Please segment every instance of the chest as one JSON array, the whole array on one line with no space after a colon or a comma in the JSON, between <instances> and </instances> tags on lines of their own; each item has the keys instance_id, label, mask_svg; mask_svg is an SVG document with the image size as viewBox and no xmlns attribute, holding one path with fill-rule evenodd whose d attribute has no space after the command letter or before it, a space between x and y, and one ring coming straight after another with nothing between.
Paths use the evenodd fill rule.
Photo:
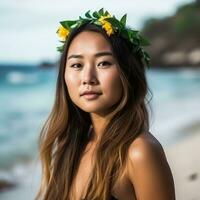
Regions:
<instances>
[{"instance_id":1,"label":"chest","mask_svg":"<svg viewBox=\"0 0 200 200\"><path fill-rule=\"evenodd\" d=\"M91 173L93 169L93 161L95 145L90 145L86 146L86 150L81 159L80 162L77 173L75 178L71 189L72 194L71 192L72 197L71 200L80 200L84 198L85 197L88 186L88 184L91 178ZM115 183L111 192L113 196L114 196L119 200L123 199L124 200L133 200L135 196L134 190L132 185L127 176L126 175L125 170L121 173L123 174Z\"/></svg>"},{"instance_id":2,"label":"chest","mask_svg":"<svg viewBox=\"0 0 200 200\"><path fill-rule=\"evenodd\" d=\"M77 173L73 181L73 182L70 193L70 200L80 200L84 198L85 196L89 181L93 167L93 163L94 149L95 146L92 144L88 144L81 158L77 172Z\"/></svg>"}]
</instances>

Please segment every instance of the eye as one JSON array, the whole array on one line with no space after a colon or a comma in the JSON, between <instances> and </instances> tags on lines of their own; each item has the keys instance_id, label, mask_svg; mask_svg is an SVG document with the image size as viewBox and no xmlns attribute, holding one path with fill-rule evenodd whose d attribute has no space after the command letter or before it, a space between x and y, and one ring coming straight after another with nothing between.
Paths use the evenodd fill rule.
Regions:
<instances>
[{"instance_id":1,"label":"eye","mask_svg":"<svg viewBox=\"0 0 200 200\"><path fill-rule=\"evenodd\" d=\"M80 63L76 63L74 64L73 64L69 67L76 68L80 68L81 64Z\"/></svg>"},{"instance_id":2,"label":"eye","mask_svg":"<svg viewBox=\"0 0 200 200\"><path fill-rule=\"evenodd\" d=\"M111 63L107 61L102 61L104 62L99 63L98 66L102 64L102 66L110 66L111 64Z\"/></svg>"}]
</instances>

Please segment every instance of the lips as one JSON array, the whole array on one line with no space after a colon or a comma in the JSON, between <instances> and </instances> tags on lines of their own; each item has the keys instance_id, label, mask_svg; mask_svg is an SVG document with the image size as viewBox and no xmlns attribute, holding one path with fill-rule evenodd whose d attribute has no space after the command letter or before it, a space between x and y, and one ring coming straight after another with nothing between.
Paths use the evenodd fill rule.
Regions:
<instances>
[{"instance_id":1,"label":"lips","mask_svg":"<svg viewBox=\"0 0 200 200\"><path fill-rule=\"evenodd\" d=\"M91 91L87 91L83 92L80 96L81 96L85 99L91 101L89 100L93 100L98 99L98 98L102 93L101 92Z\"/></svg>"},{"instance_id":2,"label":"lips","mask_svg":"<svg viewBox=\"0 0 200 200\"><path fill-rule=\"evenodd\" d=\"M86 95L100 95L102 93L98 92L90 91L85 91L87 92L83 92L81 95L81 96Z\"/></svg>"}]
</instances>

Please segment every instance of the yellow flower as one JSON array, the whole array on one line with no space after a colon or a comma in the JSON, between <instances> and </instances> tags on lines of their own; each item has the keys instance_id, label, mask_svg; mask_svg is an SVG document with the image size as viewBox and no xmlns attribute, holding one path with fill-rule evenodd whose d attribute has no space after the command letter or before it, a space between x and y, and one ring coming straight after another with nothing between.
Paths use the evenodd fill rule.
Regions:
<instances>
[{"instance_id":1,"label":"yellow flower","mask_svg":"<svg viewBox=\"0 0 200 200\"><path fill-rule=\"evenodd\" d=\"M114 31L111 23L106 21L106 20L103 19L110 18L111 18L111 15L109 14L106 16L101 16L98 21L102 24L103 28L107 31L106 32L109 36L114 33Z\"/></svg>"},{"instance_id":2,"label":"yellow flower","mask_svg":"<svg viewBox=\"0 0 200 200\"><path fill-rule=\"evenodd\" d=\"M69 30L65 28L61 25L58 30L57 32L62 41L65 41L66 39L69 34Z\"/></svg>"},{"instance_id":3,"label":"yellow flower","mask_svg":"<svg viewBox=\"0 0 200 200\"><path fill-rule=\"evenodd\" d=\"M114 31L111 24L109 23L105 23L103 26L103 27L106 31L106 32L109 36L114 33Z\"/></svg>"}]
</instances>

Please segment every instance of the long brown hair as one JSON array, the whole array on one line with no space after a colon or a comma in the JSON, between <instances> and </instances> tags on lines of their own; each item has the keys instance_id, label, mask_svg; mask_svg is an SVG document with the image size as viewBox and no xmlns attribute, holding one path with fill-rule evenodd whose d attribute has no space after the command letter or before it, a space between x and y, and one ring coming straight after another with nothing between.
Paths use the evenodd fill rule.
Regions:
<instances>
[{"instance_id":1,"label":"long brown hair","mask_svg":"<svg viewBox=\"0 0 200 200\"><path fill-rule=\"evenodd\" d=\"M149 127L149 117L147 107L148 101L147 97L149 93L145 72L145 67L139 55L131 53L129 46L129 42L115 34L108 37L104 30L93 24L85 24L71 32L69 38L65 44L64 50L61 56L57 81L55 101L52 110L41 131L39 140L40 156L42 167L42 178L39 192L38 193L36 199L49 200L65 200L69 199L70 189L78 168L80 159L83 152L92 135L89 130L92 123L90 118L90 114L82 110L73 103L69 96L64 77L67 53L70 45L75 36L83 31L93 31L102 34L111 45L114 54L119 64L119 70L123 88L123 94L120 102L115 107L112 116L104 130L95 155L95 164L92 173L92 178L88 185L85 200L108 200L111 195L111 189L120 174L120 170L124 167L128 149L130 145L137 136L144 131L148 131Z\"/></svg>"}]
</instances>

